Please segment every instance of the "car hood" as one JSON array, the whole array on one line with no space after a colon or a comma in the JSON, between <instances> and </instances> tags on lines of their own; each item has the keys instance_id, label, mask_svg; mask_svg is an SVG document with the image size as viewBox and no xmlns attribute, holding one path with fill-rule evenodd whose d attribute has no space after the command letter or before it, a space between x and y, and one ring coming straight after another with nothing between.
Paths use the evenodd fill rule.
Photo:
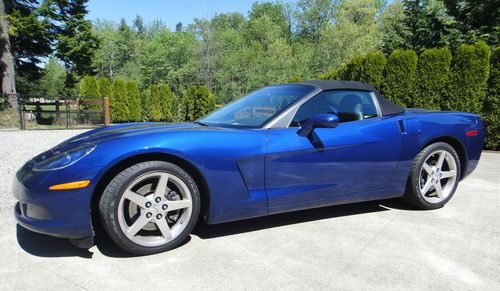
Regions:
<instances>
[{"instance_id":1,"label":"car hood","mask_svg":"<svg viewBox=\"0 0 500 291\"><path fill-rule=\"evenodd\" d=\"M209 128L195 123L171 123L149 122L147 123L132 123L113 125L92 130L85 132L67 140L56 147L73 147L82 144L96 144L108 141L113 139L117 139L126 137L156 133L165 133L167 132L192 130L197 131L206 130ZM217 128L210 128L211 130L215 130Z\"/></svg>"}]
</instances>

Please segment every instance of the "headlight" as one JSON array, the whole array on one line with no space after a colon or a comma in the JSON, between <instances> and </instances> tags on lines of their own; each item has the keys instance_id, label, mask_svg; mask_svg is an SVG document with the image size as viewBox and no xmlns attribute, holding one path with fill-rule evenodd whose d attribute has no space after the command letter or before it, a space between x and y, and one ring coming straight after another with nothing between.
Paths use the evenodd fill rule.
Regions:
<instances>
[{"instance_id":1,"label":"headlight","mask_svg":"<svg viewBox=\"0 0 500 291\"><path fill-rule=\"evenodd\" d=\"M46 159L39 161L35 162L33 169L35 171L47 171L61 169L69 166L75 163L90 153L96 146L94 145L87 145L68 150L54 155Z\"/></svg>"}]
</instances>

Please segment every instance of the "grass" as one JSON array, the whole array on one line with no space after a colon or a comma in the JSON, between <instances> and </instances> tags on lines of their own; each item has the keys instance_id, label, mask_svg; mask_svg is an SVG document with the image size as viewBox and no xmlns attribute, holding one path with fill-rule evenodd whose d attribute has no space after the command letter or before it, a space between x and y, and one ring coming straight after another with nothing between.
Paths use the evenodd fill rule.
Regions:
<instances>
[{"instance_id":1,"label":"grass","mask_svg":"<svg viewBox=\"0 0 500 291\"><path fill-rule=\"evenodd\" d=\"M0 128L19 128L19 116L17 110L13 108L7 108L5 109L0 111Z\"/></svg>"}]
</instances>

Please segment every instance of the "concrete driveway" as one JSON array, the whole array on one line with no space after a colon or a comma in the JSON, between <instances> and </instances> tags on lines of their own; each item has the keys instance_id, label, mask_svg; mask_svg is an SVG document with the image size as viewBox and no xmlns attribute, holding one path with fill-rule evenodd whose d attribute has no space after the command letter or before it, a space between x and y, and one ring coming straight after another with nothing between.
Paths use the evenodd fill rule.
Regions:
<instances>
[{"instance_id":1,"label":"concrete driveway","mask_svg":"<svg viewBox=\"0 0 500 291\"><path fill-rule=\"evenodd\" d=\"M500 289L500 154L485 152L476 172L461 183L453 199L442 209L431 211L418 211L395 200L373 202L330 207L211 226L199 225L186 244L170 252L144 257L131 257L117 248L108 240L98 240L98 244L88 251L73 247L68 241L36 234L17 226L13 218L11 206L0 211L0 290L19 289L145 289L154 288L171 290L175 288L188 289L368 289Z\"/></svg>"}]
</instances>

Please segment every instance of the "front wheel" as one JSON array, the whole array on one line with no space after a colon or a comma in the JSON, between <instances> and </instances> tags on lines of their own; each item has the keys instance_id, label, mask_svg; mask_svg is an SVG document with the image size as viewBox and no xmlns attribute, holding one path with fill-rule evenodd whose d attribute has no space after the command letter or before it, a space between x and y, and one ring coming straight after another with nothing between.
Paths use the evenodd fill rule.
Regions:
<instances>
[{"instance_id":1,"label":"front wheel","mask_svg":"<svg viewBox=\"0 0 500 291\"><path fill-rule=\"evenodd\" d=\"M440 208L446 204L452 197L458 185L460 174L460 160L457 153L452 146L443 142L437 142L426 147L419 153L413 162L410 172L406 192L404 196L405 200L422 209L435 209Z\"/></svg>"},{"instance_id":2,"label":"front wheel","mask_svg":"<svg viewBox=\"0 0 500 291\"><path fill-rule=\"evenodd\" d=\"M186 239L196 223L200 209L200 196L198 188L192 177L185 171L176 165L162 161L149 161L136 164L120 172L107 186L100 200L99 208L103 224L106 231L116 244L128 252L139 255L143 255L161 252L177 247Z\"/></svg>"}]
</instances>

